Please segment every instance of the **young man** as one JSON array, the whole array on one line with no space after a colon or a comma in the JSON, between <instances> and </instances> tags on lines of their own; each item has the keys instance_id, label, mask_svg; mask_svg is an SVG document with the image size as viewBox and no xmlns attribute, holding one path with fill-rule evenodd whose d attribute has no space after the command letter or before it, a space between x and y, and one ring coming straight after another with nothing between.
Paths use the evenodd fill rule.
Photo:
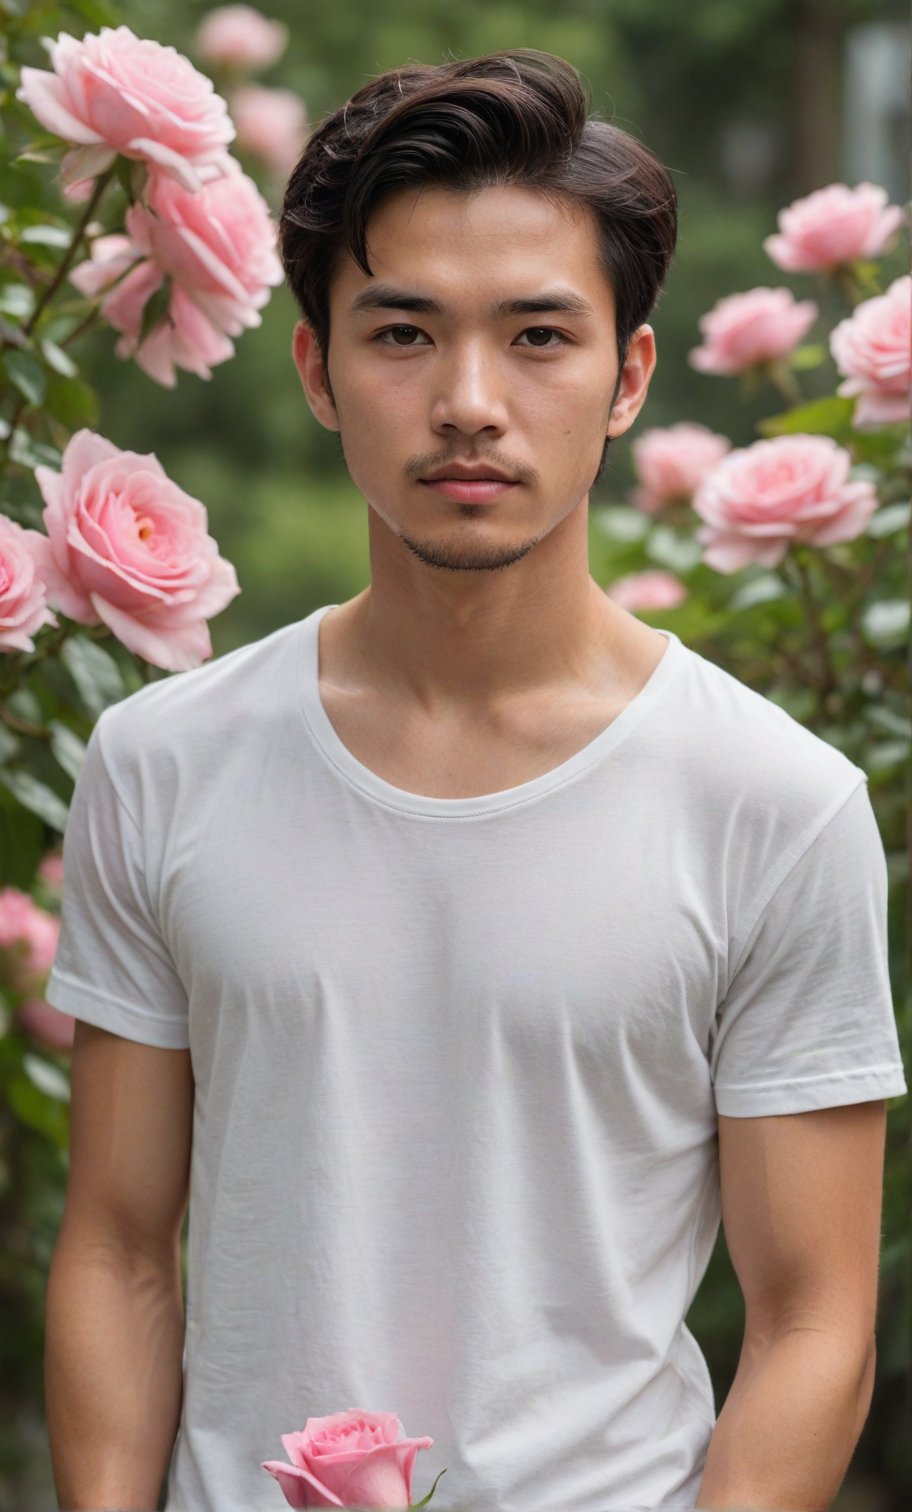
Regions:
<instances>
[{"instance_id":1,"label":"young man","mask_svg":"<svg viewBox=\"0 0 912 1512\"><path fill-rule=\"evenodd\" d=\"M621 1512L740 1507L818 1512L835 1496L871 1403L886 1098L905 1092L885 962L885 861L862 769L714 664L612 604L587 571L587 496L609 445L640 413L656 361L650 314L674 247L675 195L668 174L644 147L609 124L589 120L576 71L552 56L521 51L389 74L369 83L315 132L289 184L281 229L286 267L304 317L294 332L294 359L315 418L339 435L347 466L369 509L371 586L198 670L152 684L105 713L94 730L67 829L64 928L48 998L77 1017L69 1191L48 1297L48 1413L61 1506L153 1508L168 1470L168 1512L246 1512L275 1503L260 1467L307 1418L352 1408L398 1413L407 1435L434 1439L415 1467L415 1501L445 1467L432 1504L443 1512ZM744 1347L736 1379L717 1419L706 1362L683 1321L713 1251L720 1214L746 1304ZM190 1177L186 1329L178 1261Z\"/></svg>"}]
</instances>

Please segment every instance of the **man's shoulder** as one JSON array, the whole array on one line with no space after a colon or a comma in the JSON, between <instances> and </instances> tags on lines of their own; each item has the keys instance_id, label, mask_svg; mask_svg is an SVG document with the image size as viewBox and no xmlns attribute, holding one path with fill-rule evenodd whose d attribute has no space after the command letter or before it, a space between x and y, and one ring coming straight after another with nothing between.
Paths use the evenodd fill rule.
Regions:
<instances>
[{"instance_id":1,"label":"man's shoulder","mask_svg":"<svg viewBox=\"0 0 912 1512\"><path fill-rule=\"evenodd\" d=\"M287 710L297 693L296 671L301 622L290 623L254 641L234 649L193 669L154 680L103 711L98 723L106 756L119 765L140 753L148 760L190 756L197 746L224 748L239 727L255 730L265 718Z\"/></svg>"},{"instance_id":2,"label":"man's shoulder","mask_svg":"<svg viewBox=\"0 0 912 1512\"><path fill-rule=\"evenodd\" d=\"M835 744L812 731L784 707L701 654L693 651L688 659L689 675L682 687L682 699L674 711L680 754L694 777L698 775L716 804L726 803L746 817L752 816L766 831L774 815L790 834L821 825L867 775Z\"/></svg>"}]
</instances>

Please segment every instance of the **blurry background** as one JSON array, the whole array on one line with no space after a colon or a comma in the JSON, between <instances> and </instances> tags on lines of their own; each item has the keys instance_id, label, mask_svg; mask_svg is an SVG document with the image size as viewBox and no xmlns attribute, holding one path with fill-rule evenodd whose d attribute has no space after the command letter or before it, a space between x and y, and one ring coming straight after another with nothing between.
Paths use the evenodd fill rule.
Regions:
<instances>
[{"instance_id":1,"label":"blurry background","mask_svg":"<svg viewBox=\"0 0 912 1512\"><path fill-rule=\"evenodd\" d=\"M631 433L693 419L743 445L756 439L755 421L784 407L768 386L746 396L740 382L696 374L686 360L699 338L697 319L725 295L767 284L818 300L827 329L847 311L818 281L784 274L767 259L761 240L776 229L776 213L795 198L836 181L883 184L893 202L907 202L908 20L904 0L560 0L385 0L378 6L359 0L264 0L259 8L291 29L288 50L255 82L300 94L313 124L348 98L368 77L412 60L430 64L516 45L554 51L578 66L591 90L593 112L642 138L672 170L680 201L679 251L653 321L660 358L647 404ZM235 563L243 592L210 626L216 656L360 591L369 581L366 505L348 480L336 440L310 416L289 356L294 304L285 288L275 291L260 327L238 339L236 358L215 369L209 383L182 372L174 394L113 356L114 334L103 327L81 346L81 361L103 399L97 428L120 447L156 453L170 477L205 503L221 553ZM880 1299L884 1327L875 1403L837 1506L838 1512L898 1512L912 1504L909 1456L908 1307L899 1288L888 1282ZM688 1320L708 1358L720 1407L736 1369L742 1324L741 1298L721 1240ZM205 69L192 39L208 7L196 0L120 0L118 15L135 33L174 45ZM620 440L593 499L590 566L603 587L627 568L598 520L601 506L624 501L633 481L628 438ZM49 1512L55 1505L40 1422L27 1417L17 1431L34 1441L34 1453L6 1512ZM698 647L739 675L736 647L723 628L715 640ZM282 181L237 152L275 209L281 203ZM689 637L687 604L649 618ZM802 375L807 396L833 389L832 367ZM890 279L905 271L905 239L883 267Z\"/></svg>"}]
</instances>

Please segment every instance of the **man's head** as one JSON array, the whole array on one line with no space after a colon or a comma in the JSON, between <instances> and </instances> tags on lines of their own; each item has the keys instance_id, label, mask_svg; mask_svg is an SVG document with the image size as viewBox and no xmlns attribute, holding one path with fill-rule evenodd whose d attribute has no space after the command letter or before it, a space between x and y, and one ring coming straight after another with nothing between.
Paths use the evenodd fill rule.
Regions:
<instances>
[{"instance_id":1,"label":"man's head","mask_svg":"<svg viewBox=\"0 0 912 1512\"><path fill-rule=\"evenodd\" d=\"M280 228L283 263L303 316L295 335L295 358L311 407L323 425L339 431L350 473L365 497L407 543L419 483L443 463L486 460L548 502L546 512L524 510L525 525L540 537L585 497L604 465L608 440L628 428L643 402L655 361L652 331L644 323L657 298L675 246L676 198L671 178L652 153L619 128L587 117L587 99L575 68L550 54L519 49L437 66L412 65L372 80L314 131L287 187ZM479 516L479 507L464 503L462 518ZM413 490L403 516L403 487Z\"/></svg>"}]
</instances>

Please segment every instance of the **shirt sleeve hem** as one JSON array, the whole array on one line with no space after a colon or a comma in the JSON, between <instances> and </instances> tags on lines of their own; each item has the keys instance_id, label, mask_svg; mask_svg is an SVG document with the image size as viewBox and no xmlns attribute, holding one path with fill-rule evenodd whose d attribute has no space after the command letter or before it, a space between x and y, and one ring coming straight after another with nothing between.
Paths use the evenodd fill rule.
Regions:
<instances>
[{"instance_id":1,"label":"shirt sleeve hem","mask_svg":"<svg viewBox=\"0 0 912 1512\"><path fill-rule=\"evenodd\" d=\"M902 1065L888 1065L826 1076L755 1085L717 1086L714 1090L717 1112L727 1117L745 1117L795 1113L907 1095L908 1091Z\"/></svg>"},{"instance_id":2,"label":"shirt sleeve hem","mask_svg":"<svg viewBox=\"0 0 912 1512\"><path fill-rule=\"evenodd\" d=\"M54 967L42 995L51 1006L78 1019L140 1043L162 1048L181 1049L190 1048L187 1021L167 1020L101 991Z\"/></svg>"}]
</instances>

